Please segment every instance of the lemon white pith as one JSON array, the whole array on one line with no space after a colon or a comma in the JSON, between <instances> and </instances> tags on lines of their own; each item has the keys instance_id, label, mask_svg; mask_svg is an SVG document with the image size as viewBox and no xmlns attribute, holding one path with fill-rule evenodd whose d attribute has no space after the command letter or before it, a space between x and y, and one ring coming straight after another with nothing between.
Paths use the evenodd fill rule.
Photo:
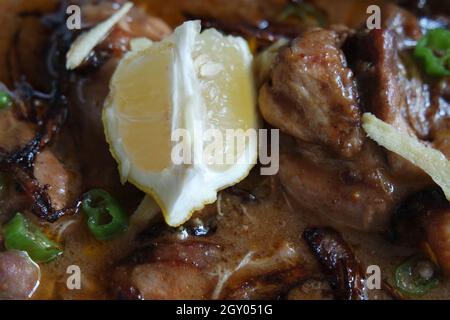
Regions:
<instances>
[{"instance_id":1,"label":"lemon white pith","mask_svg":"<svg viewBox=\"0 0 450 320\"><path fill-rule=\"evenodd\" d=\"M200 22L190 21L177 28L172 36L160 42L147 43L128 53L118 65L110 84L110 94L105 104L103 118L106 136L113 154L118 163L123 182L129 181L145 192L152 195L160 206L168 225L178 226L190 218L192 212L216 200L218 190L236 183L246 176L256 161L257 151L256 141L248 138L242 148L234 149L226 139L220 152L225 156L231 154L237 160L232 165L208 162L209 155L204 152L206 144L197 134L212 129L224 134L229 129L256 129L257 121L253 81L251 71L252 57L247 44L242 38L225 36L213 29L200 32ZM192 163L174 164L171 157L173 148L178 142L170 139L176 129L185 129L191 139L189 145L192 152Z\"/></svg>"}]
</instances>

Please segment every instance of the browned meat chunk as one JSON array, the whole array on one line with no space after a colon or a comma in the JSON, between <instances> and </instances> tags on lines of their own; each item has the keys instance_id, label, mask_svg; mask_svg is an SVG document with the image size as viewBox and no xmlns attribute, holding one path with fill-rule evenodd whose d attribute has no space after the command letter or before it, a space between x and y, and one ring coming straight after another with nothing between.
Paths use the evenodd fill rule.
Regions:
<instances>
[{"instance_id":1,"label":"browned meat chunk","mask_svg":"<svg viewBox=\"0 0 450 320\"><path fill-rule=\"evenodd\" d=\"M334 223L342 224L362 230L383 230L387 228L394 210L403 199L413 193L432 185L432 181L421 170L399 156L380 147L364 137L359 121L360 112L371 112L400 130L423 139L437 138L433 144L448 153L448 101L445 94L446 81L440 81L439 89L433 80L431 84L425 83L426 78L406 50L421 34L417 18L404 10L392 5L387 5L383 23L385 29L360 32L356 34L348 33L341 50L339 32L320 30L306 32L287 47L281 48L272 71L270 80L260 90L260 109L266 121L296 139L297 143L293 145L282 143L279 175L281 182L290 195L304 208L327 217Z\"/></svg>"},{"instance_id":2,"label":"browned meat chunk","mask_svg":"<svg viewBox=\"0 0 450 320\"><path fill-rule=\"evenodd\" d=\"M117 268L114 274L116 291L118 297L124 297L124 292L129 291L129 288L135 288L141 299L204 299L209 298L214 288L216 278L211 272L211 265L217 262L219 255L220 247L212 243L197 241L187 242L157 243L147 249L141 249L137 254L131 258L131 263L122 266Z\"/></svg>"},{"instance_id":3,"label":"browned meat chunk","mask_svg":"<svg viewBox=\"0 0 450 320\"><path fill-rule=\"evenodd\" d=\"M70 169L60 161L56 153L51 148L47 148L37 155L34 165L34 174L40 184L46 188L55 209L60 209L70 205L79 196L80 188L80 177L76 172ZM12 110L0 111L0 126L3 130L0 134L0 147L7 152L13 152L18 150L31 140L35 134L35 129L33 125L23 121L19 121ZM13 203L16 197L20 198L19 193L8 200ZM14 208L14 204L7 207L13 210L17 210L21 208ZM4 211L2 207L0 212Z\"/></svg>"},{"instance_id":4,"label":"browned meat chunk","mask_svg":"<svg viewBox=\"0 0 450 320\"><path fill-rule=\"evenodd\" d=\"M259 100L260 109L266 121L285 132L305 142L320 144L345 157L350 157L359 152L363 141L363 136L360 125L360 111L358 107L358 97L352 71L347 67L345 57L340 49L339 34L333 31L317 29L307 32L302 36L293 41L290 45L281 49L272 71L270 80L261 90Z\"/></svg>"},{"instance_id":5,"label":"browned meat chunk","mask_svg":"<svg viewBox=\"0 0 450 320\"><path fill-rule=\"evenodd\" d=\"M388 228L393 213L399 202L408 195L430 185L430 181L418 181L413 177L409 180L401 179L391 173L381 149L372 142L367 141L361 153L353 160L346 161L328 158L327 154L317 149L307 150L307 146L300 147L298 153L285 152L280 155L280 164L279 177L284 188L300 207L320 216L327 218L330 223L347 226L361 231L382 231Z\"/></svg>"},{"instance_id":6,"label":"browned meat chunk","mask_svg":"<svg viewBox=\"0 0 450 320\"><path fill-rule=\"evenodd\" d=\"M0 252L0 299L26 299L30 297L37 287L39 283L40 274L39 267L29 258L27 254L19 251L13 251Z\"/></svg>"},{"instance_id":7,"label":"browned meat chunk","mask_svg":"<svg viewBox=\"0 0 450 320\"><path fill-rule=\"evenodd\" d=\"M282 154L280 160L280 170L279 175L282 183L288 193L304 208L326 217L335 223L348 226L362 230L381 230L389 224L390 212L395 207L395 183L383 172L385 171L383 163L376 163L380 160L375 148L372 152L368 150L362 151L367 155L356 162L345 163L338 161L326 163L322 160L296 154Z\"/></svg>"},{"instance_id":8,"label":"browned meat chunk","mask_svg":"<svg viewBox=\"0 0 450 320\"><path fill-rule=\"evenodd\" d=\"M356 38L357 45L349 45L349 59L357 77L361 100L361 104L364 110L371 112L381 119L395 126L397 129L425 140L430 140L435 130L436 115L440 114L439 118L445 113L439 93L435 81L430 81L424 76L408 50L412 47L422 34L418 19L409 12L391 4L384 7L382 30L373 30L368 33L360 33ZM407 177L415 176L419 180L424 181L425 178L421 170L395 154L387 152L388 161L393 173ZM353 38L349 43L355 42Z\"/></svg>"},{"instance_id":9,"label":"browned meat chunk","mask_svg":"<svg viewBox=\"0 0 450 320\"><path fill-rule=\"evenodd\" d=\"M49 150L45 150L37 156L34 169L34 174L37 179L42 185L47 187L47 191L52 201L52 203L55 209L61 209L70 206L80 194L81 190L80 182L81 178L78 172L68 169L56 156L56 155Z\"/></svg>"},{"instance_id":10,"label":"browned meat chunk","mask_svg":"<svg viewBox=\"0 0 450 320\"><path fill-rule=\"evenodd\" d=\"M360 62L355 69L357 74L362 93L363 104L367 111L374 113L377 117L393 125L400 130L413 134L416 133L423 137L427 135L429 128L424 114L428 105L426 93L422 87L422 83L417 81L410 82L408 78L407 70L400 57L399 42L395 32L388 30L373 30L367 36L363 35L363 40L360 46L360 58L367 54L367 61ZM410 121L409 115L413 117L415 121Z\"/></svg>"}]
</instances>

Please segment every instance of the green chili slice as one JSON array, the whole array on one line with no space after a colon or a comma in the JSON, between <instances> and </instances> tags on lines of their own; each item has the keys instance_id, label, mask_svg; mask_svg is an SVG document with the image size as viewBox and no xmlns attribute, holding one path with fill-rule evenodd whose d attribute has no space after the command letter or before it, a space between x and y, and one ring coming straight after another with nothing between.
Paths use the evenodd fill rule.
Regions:
<instances>
[{"instance_id":1,"label":"green chili slice","mask_svg":"<svg viewBox=\"0 0 450 320\"><path fill-rule=\"evenodd\" d=\"M284 21L292 18L297 19L311 25L324 27L327 23L327 20L324 14L317 8L311 4L304 2L298 3L292 3L286 6L279 16L277 21Z\"/></svg>"},{"instance_id":2,"label":"green chili slice","mask_svg":"<svg viewBox=\"0 0 450 320\"><path fill-rule=\"evenodd\" d=\"M432 76L440 77L443 76L450 76L450 31L446 29L432 29L425 36L420 39L415 48L414 54L416 58L422 61L426 73Z\"/></svg>"},{"instance_id":3,"label":"green chili slice","mask_svg":"<svg viewBox=\"0 0 450 320\"><path fill-rule=\"evenodd\" d=\"M56 258L63 252L60 248L58 244L48 239L40 230L40 229L19 212L3 227L3 233L5 241L5 247L8 249L13 249L27 252L31 259L37 262L48 262Z\"/></svg>"},{"instance_id":4,"label":"green chili slice","mask_svg":"<svg viewBox=\"0 0 450 320\"><path fill-rule=\"evenodd\" d=\"M403 293L408 295L421 296L425 294L429 291L434 288L439 284L439 280L436 276L436 270L432 269L433 271L429 276L425 277L422 275L418 269L419 263L426 263L434 267L434 266L430 261L416 257L414 257L409 259L399 266L397 268L394 275L395 277L395 286Z\"/></svg>"},{"instance_id":5,"label":"green chili slice","mask_svg":"<svg viewBox=\"0 0 450 320\"><path fill-rule=\"evenodd\" d=\"M112 197L108 192L102 189L94 189L84 194L82 202L82 208L88 218L88 227L92 234L99 240L105 241L113 239L127 230L129 223L129 218L124 209L120 205L117 200Z\"/></svg>"},{"instance_id":6,"label":"green chili slice","mask_svg":"<svg viewBox=\"0 0 450 320\"><path fill-rule=\"evenodd\" d=\"M10 95L6 92L4 91L0 91L0 109L5 109L11 106L12 104L12 99Z\"/></svg>"}]
</instances>

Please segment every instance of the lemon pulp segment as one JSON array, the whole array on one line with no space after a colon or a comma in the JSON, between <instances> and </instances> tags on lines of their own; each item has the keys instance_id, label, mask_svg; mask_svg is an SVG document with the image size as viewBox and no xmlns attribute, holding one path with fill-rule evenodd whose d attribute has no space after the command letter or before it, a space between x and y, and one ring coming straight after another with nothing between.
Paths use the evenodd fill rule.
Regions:
<instances>
[{"instance_id":1,"label":"lemon pulp segment","mask_svg":"<svg viewBox=\"0 0 450 320\"><path fill-rule=\"evenodd\" d=\"M171 48L164 46L149 47L146 54L138 53L134 59L125 60L120 67L126 69L126 72L117 72L113 84L121 90L113 90L113 98L116 103L117 116L121 119L117 134L122 137L124 147L130 161L146 171L160 171L170 166L171 135L172 127L171 123L172 113L171 92L170 88L171 78L170 68L173 62L173 54ZM159 154L149 154L148 150L152 150ZM149 137L156 137L156 139L149 139ZM152 77L149 73L157 75Z\"/></svg>"}]
</instances>

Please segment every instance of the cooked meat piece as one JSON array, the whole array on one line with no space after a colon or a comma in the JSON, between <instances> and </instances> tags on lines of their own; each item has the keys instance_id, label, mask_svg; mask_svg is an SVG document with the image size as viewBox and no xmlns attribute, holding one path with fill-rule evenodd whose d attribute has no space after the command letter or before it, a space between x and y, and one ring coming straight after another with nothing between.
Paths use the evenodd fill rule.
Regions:
<instances>
[{"instance_id":1,"label":"cooked meat piece","mask_svg":"<svg viewBox=\"0 0 450 320\"><path fill-rule=\"evenodd\" d=\"M60 161L58 156L50 147L37 154L34 164L34 175L39 183L46 188L55 209L61 209L67 206L70 206L79 194L80 190L80 176L74 171L69 169ZM0 126L3 130L0 134L0 148L8 152L13 152L20 149L34 137L36 129L33 124L18 120L13 111L14 110L5 110L0 112ZM16 192L9 200L10 204L19 198L22 203L22 194ZM19 210L13 205L8 206L12 210Z\"/></svg>"},{"instance_id":2,"label":"cooked meat piece","mask_svg":"<svg viewBox=\"0 0 450 320\"><path fill-rule=\"evenodd\" d=\"M363 109L373 113L379 118L393 125L400 130L426 140L430 138L433 126L433 110L436 110L434 99L431 94L433 82L425 81L425 77L408 49L413 47L422 34L419 21L413 14L392 4L388 4L383 7L384 12L381 30L373 30L368 33L361 33L357 36L359 43L356 47L351 45L348 51L350 63L356 74L361 95ZM387 152L389 162L392 170L405 176L415 176L419 179L424 180L424 176L420 170L391 152Z\"/></svg>"},{"instance_id":3,"label":"cooked meat piece","mask_svg":"<svg viewBox=\"0 0 450 320\"><path fill-rule=\"evenodd\" d=\"M319 146L294 143L282 139L281 144L279 178L283 187L300 208L327 218L327 222L342 226L346 226L363 231L385 231L389 226L392 215L397 206L405 197L430 185L431 181L418 181L413 177L406 179L393 175L385 158L383 150L372 141L366 141L361 152L354 159L348 160L335 159Z\"/></svg>"},{"instance_id":4,"label":"cooked meat piece","mask_svg":"<svg viewBox=\"0 0 450 320\"><path fill-rule=\"evenodd\" d=\"M143 299L204 299L209 298L215 285L216 276L211 273L211 265L218 262L220 247L212 243L203 241L186 242L157 243L146 249L142 249L127 263L117 268L114 274L114 282L113 286L118 296L124 297L130 288L134 288Z\"/></svg>"},{"instance_id":5,"label":"cooked meat piece","mask_svg":"<svg viewBox=\"0 0 450 320\"><path fill-rule=\"evenodd\" d=\"M349 227L363 231L386 231L390 225L391 218L399 203L407 196L428 186L431 182L417 182L413 179L409 180L399 179L391 174L382 151L373 142L367 142L357 159L345 161L329 158L325 152L306 146L300 148L300 152L283 152L280 156L279 178L283 187L300 208L327 218L328 222L336 225Z\"/></svg>"},{"instance_id":6,"label":"cooked meat piece","mask_svg":"<svg viewBox=\"0 0 450 320\"><path fill-rule=\"evenodd\" d=\"M52 201L53 207L57 210L65 208L72 205L75 200L80 196L81 191L81 177L78 172L70 169L57 158L55 154L49 149L42 152L37 156L34 169L34 174L36 178L46 189Z\"/></svg>"},{"instance_id":7,"label":"cooked meat piece","mask_svg":"<svg viewBox=\"0 0 450 320\"><path fill-rule=\"evenodd\" d=\"M400 130L412 134L416 134L423 139L429 134L429 128L425 114L429 105L429 99L427 89L423 84L420 78L409 79L408 71L400 56L398 36L391 30L372 30L367 35L363 35L358 52L358 58L362 60L357 62L355 69L358 78L364 109L373 113L380 119L393 125Z\"/></svg>"},{"instance_id":8,"label":"cooked meat piece","mask_svg":"<svg viewBox=\"0 0 450 320\"><path fill-rule=\"evenodd\" d=\"M432 94L435 84L423 75L418 65L408 50L421 35L418 19L410 13L394 5L387 5L385 11L382 30L372 30L368 33L362 32L346 44L346 52L357 79L361 100L361 105L364 110L371 112L381 119L393 125L398 129L411 135L415 135L420 139L429 140L433 133L434 121L433 117L440 108L436 93ZM421 170L392 152L387 152L390 169L394 174L406 177L414 177L422 182L428 179Z\"/></svg>"},{"instance_id":9,"label":"cooked meat piece","mask_svg":"<svg viewBox=\"0 0 450 320\"><path fill-rule=\"evenodd\" d=\"M30 297L38 286L40 278L40 271L38 266L29 258L27 254L19 251L9 250L8 251L0 252L0 299L26 299Z\"/></svg>"},{"instance_id":10,"label":"cooked meat piece","mask_svg":"<svg viewBox=\"0 0 450 320\"><path fill-rule=\"evenodd\" d=\"M143 298L151 300L191 300L206 299L209 295L215 284L206 277L202 271L194 267L182 264L157 262L153 264L138 266L132 271L131 277L133 281L139 283L138 289Z\"/></svg>"},{"instance_id":11,"label":"cooked meat piece","mask_svg":"<svg viewBox=\"0 0 450 320\"><path fill-rule=\"evenodd\" d=\"M407 71L402 63L398 46L398 41L394 32L387 30L372 30L364 39L360 45L361 58L367 53L367 60L362 62L358 62L355 68L361 90L361 96L365 110L373 113L379 118L393 125L400 130L412 134L416 133L422 137L426 137L429 130L428 124L426 121L425 114L428 104L427 98L421 87L421 83L411 84L407 77ZM408 117L409 113L413 116L416 121L414 128ZM415 88L416 92L412 92Z\"/></svg>"},{"instance_id":12,"label":"cooked meat piece","mask_svg":"<svg viewBox=\"0 0 450 320\"><path fill-rule=\"evenodd\" d=\"M360 151L363 141L363 136L360 124L360 111L358 107L358 96L352 71L347 67L346 60L340 48L340 38L338 32L316 29L305 33L294 41L288 46L281 49L272 71L270 81L261 88L259 99L259 106L265 120L282 131L305 142L323 145L340 155L346 157L351 157Z\"/></svg>"},{"instance_id":13,"label":"cooked meat piece","mask_svg":"<svg viewBox=\"0 0 450 320\"><path fill-rule=\"evenodd\" d=\"M339 233L335 230L331 228L310 228L304 231L303 236L312 251L323 267L324 273L330 277L330 284L335 293L335 297L339 299L350 300L366 300L367 298L364 275L358 260L354 255L351 249Z\"/></svg>"},{"instance_id":14,"label":"cooked meat piece","mask_svg":"<svg viewBox=\"0 0 450 320\"><path fill-rule=\"evenodd\" d=\"M385 173L385 168L383 164L376 164L377 158L371 158L370 153L365 157L356 162L344 163L337 161L333 164L320 162L316 163L307 157L293 154L281 154L280 159L280 167L279 176L283 186L296 202L303 208L326 217L334 223L366 231L385 230L389 223L391 211L395 208L395 200L398 195L395 184ZM365 159L369 163L363 163Z\"/></svg>"}]
</instances>

